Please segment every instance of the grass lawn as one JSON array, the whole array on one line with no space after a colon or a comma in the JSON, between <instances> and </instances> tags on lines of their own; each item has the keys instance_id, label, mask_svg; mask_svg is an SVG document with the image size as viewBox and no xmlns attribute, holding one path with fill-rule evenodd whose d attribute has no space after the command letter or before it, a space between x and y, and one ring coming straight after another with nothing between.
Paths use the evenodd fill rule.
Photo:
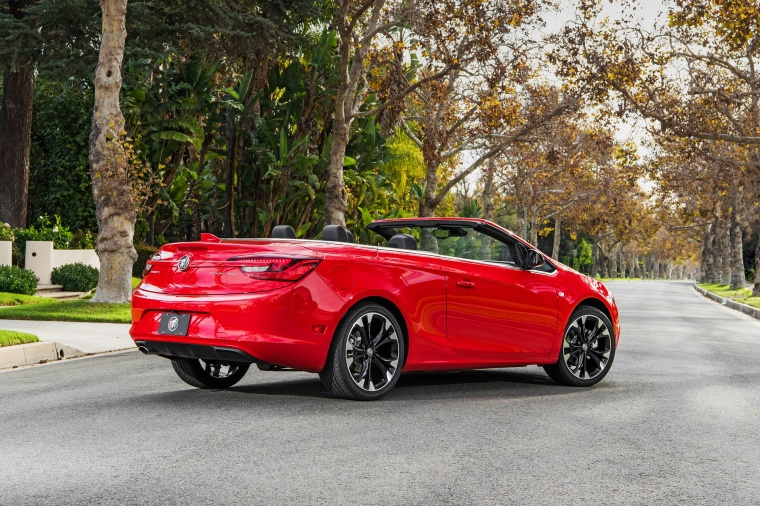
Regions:
<instances>
[{"instance_id":1,"label":"grass lawn","mask_svg":"<svg viewBox=\"0 0 760 506\"><path fill-rule=\"evenodd\" d=\"M6 330L0 330L0 347L39 342L37 336L30 334Z\"/></svg>"},{"instance_id":2,"label":"grass lawn","mask_svg":"<svg viewBox=\"0 0 760 506\"><path fill-rule=\"evenodd\" d=\"M16 306L30 304L34 304L54 302L56 300L51 298L31 296L18 294L0 292L0 306Z\"/></svg>"},{"instance_id":3,"label":"grass lawn","mask_svg":"<svg viewBox=\"0 0 760 506\"><path fill-rule=\"evenodd\" d=\"M749 288L744 288L736 290L730 290L728 285L723 285L712 283L701 283L697 285L708 291L721 297L732 299L737 302L760 308L760 297L751 297L752 290Z\"/></svg>"},{"instance_id":4,"label":"grass lawn","mask_svg":"<svg viewBox=\"0 0 760 506\"><path fill-rule=\"evenodd\" d=\"M53 299L0 293L0 306L14 304L3 304L4 300L14 300L18 297L20 301L13 307L7 307L0 309L0 319L27 320L56 321L91 322L116 323L131 323L131 307L130 303L122 304L106 304L89 302L90 296L80 300L66 301L57 301ZM133 290L141 280L138 278L132 278L132 284Z\"/></svg>"},{"instance_id":5,"label":"grass lawn","mask_svg":"<svg viewBox=\"0 0 760 506\"><path fill-rule=\"evenodd\" d=\"M75 301L53 302L19 306L0 309L0 319L27 320L56 321L92 322L119 323L131 323L131 307L130 303L116 304L92 303L86 300L73 300Z\"/></svg>"}]
</instances>

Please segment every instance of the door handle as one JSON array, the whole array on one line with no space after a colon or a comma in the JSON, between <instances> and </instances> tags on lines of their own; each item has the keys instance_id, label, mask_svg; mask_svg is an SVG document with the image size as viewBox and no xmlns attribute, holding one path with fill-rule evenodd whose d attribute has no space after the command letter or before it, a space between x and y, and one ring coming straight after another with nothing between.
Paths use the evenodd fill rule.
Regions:
<instances>
[{"instance_id":1,"label":"door handle","mask_svg":"<svg viewBox=\"0 0 760 506\"><path fill-rule=\"evenodd\" d=\"M465 288L471 289L475 287L475 283L472 282L467 280L461 280L456 282L456 285L460 287Z\"/></svg>"}]
</instances>

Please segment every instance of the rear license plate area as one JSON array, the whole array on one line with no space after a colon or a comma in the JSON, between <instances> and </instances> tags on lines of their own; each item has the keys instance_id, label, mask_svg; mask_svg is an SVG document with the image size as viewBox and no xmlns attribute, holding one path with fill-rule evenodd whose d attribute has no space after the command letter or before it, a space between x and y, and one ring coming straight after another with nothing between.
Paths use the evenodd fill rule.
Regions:
<instances>
[{"instance_id":1,"label":"rear license plate area","mask_svg":"<svg viewBox=\"0 0 760 506\"><path fill-rule=\"evenodd\" d=\"M191 314L169 313L162 313L158 332L159 334L168 335L183 336L187 335Z\"/></svg>"}]
</instances>

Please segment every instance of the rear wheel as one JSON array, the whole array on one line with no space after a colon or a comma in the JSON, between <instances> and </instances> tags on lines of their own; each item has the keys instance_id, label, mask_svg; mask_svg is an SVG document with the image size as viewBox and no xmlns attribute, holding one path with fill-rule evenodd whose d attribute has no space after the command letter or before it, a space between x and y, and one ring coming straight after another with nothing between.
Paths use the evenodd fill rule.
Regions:
<instances>
[{"instance_id":1,"label":"rear wheel","mask_svg":"<svg viewBox=\"0 0 760 506\"><path fill-rule=\"evenodd\" d=\"M243 378L249 367L248 363L230 362L206 361L196 359L176 358L171 360L173 368L179 377L188 384L195 387L205 389L222 389L231 387Z\"/></svg>"},{"instance_id":2,"label":"rear wheel","mask_svg":"<svg viewBox=\"0 0 760 506\"><path fill-rule=\"evenodd\" d=\"M373 400L381 398L389 392L398 381L404 361L404 336L400 325L392 313L382 306L374 303L363 303L352 309L337 328L330 349L325 367L320 374L320 378L327 389L339 397L358 400Z\"/></svg>"},{"instance_id":3,"label":"rear wheel","mask_svg":"<svg viewBox=\"0 0 760 506\"><path fill-rule=\"evenodd\" d=\"M615 353L615 338L612 324L605 314L593 307L584 305L578 307L571 317L566 328L558 360L555 364L544 366L546 373L555 381L561 384L571 386L591 386L601 381L608 372L612 364Z\"/></svg>"}]
</instances>

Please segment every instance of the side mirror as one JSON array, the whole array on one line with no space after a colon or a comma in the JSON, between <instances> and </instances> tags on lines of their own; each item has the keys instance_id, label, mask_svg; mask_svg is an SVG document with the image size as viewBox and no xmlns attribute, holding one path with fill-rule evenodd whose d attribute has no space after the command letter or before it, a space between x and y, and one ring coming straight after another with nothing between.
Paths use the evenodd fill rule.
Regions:
<instances>
[{"instance_id":1,"label":"side mirror","mask_svg":"<svg viewBox=\"0 0 760 506\"><path fill-rule=\"evenodd\" d=\"M526 270L534 269L541 266L545 263L544 258L542 254L535 250L529 250L527 256L525 268Z\"/></svg>"}]
</instances>

